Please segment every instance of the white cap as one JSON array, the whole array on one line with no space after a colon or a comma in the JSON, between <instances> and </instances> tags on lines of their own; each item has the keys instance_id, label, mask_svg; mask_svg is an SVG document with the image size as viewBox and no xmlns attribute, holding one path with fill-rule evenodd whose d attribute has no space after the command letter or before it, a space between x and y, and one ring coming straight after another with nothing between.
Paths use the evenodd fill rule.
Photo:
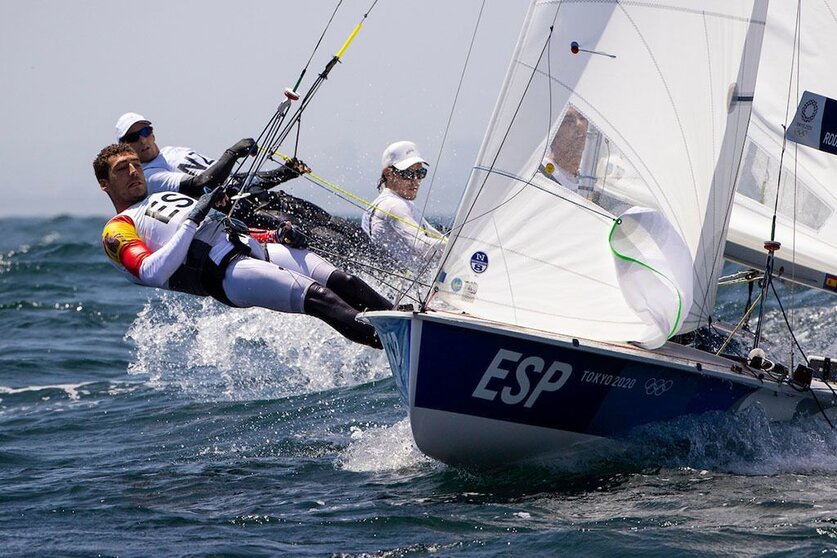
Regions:
<instances>
[{"instance_id":1,"label":"white cap","mask_svg":"<svg viewBox=\"0 0 837 558\"><path fill-rule=\"evenodd\" d=\"M128 112L119 117L116 124L116 136L117 142L128 133L128 130L135 124L139 122L143 122L149 125L152 123L143 116L139 114L131 112Z\"/></svg>"},{"instance_id":2,"label":"white cap","mask_svg":"<svg viewBox=\"0 0 837 558\"><path fill-rule=\"evenodd\" d=\"M401 141L390 144L385 150L382 159L382 169L392 166L399 170L404 170L417 163L428 164L421 156L415 143L408 141Z\"/></svg>"}]
</instances>

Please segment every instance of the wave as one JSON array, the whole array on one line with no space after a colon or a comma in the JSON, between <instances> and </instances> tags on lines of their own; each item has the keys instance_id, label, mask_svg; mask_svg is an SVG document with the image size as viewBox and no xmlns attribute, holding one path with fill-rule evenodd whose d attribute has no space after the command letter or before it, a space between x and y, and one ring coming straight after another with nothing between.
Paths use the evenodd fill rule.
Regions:
<instances>
[{"instance_id":1,"label":"wave","mask_svg":"<svg viewBox=\"0 0 837 558\"><path fill-rule=\"evenodd\" d=\"M211 400L245 400L280 398L359 384L390 376L384 353L348 341L324 323L309 316L279 313L257 308L240 309L228 308L208 298L202 299L176 293L163 293L159 300L146 304L126 334L126 338L136 344L135 357L129 366L129 373L148 375L152 385L174 386L199 398Z\"/></svg>"}]
</instances>

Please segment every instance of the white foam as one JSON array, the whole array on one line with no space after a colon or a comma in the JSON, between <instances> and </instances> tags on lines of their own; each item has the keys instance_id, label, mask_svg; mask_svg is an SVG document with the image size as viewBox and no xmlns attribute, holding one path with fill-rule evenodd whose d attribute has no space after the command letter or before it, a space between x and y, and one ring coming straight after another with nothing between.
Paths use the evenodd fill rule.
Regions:
<instances>
[{"instance_id":1,"label":"white foam","mask_svg":"<svg viewBox=\"0 0 837 558\"><path fill-rule=\"evenodd\" d=\"M4 386L0 386L0 394L18 394L32 392L38 392L46 390L63 390L70 400L78 401L81 395L90 395L90 391L83 389L83 387L93 382L84 382L75 384L63 384L35 385L15 388ZM50 397L43 397L42 400L48 400Z\"/></svg>"},{"instance_id":2,"label":"white foam","mask_svg":"<svg viewBox=\"0 0 837 558\"><path fill-rule=\"evenodd\" d=\"M175 385L200 397L215 399L244 400L277 398L360 384L389 376L389 369L383 352L350 342L323 322L309 316L279 313L257 308L231 309L207 298L203 299L165 292L160 299L149 302L139 314L126 335L136 346L135 360L129 366L129 372L148 374L151 383L159 387Z\"/></svg>"},{"instance_id":3,"label":"white foam","mask_svg":"<svg viewBox=\"0 0 837 558\"><path fill-rule=\"evenodd\" d=\"M702 470L724 471L747 475L768 475L772 474L830 472L837 469L837 436L822 416L817 414L787 423L769 422L761 409L755 406L746 411L732 415L725 413L712 413L701 416L692 416L669 422L640 428L632 438L637 444L627 452L626 458L650 465L662 465L673 468L690 467Z\"/></svg>"},{"instance_id":4,"label":"white foam","mask_svg":"<svg viewBox=\"0 0 837 558\"><path fill-rule=\"evenodd\" d=\"M433 462L421 453L413 442L409 420L406 418L390 426L371 426L364 429L357 427L352 427L351 442L340 454L338 460L338 466L345 470L356 472L379 472L399 470Z\"/></svg>"}]
</instances>

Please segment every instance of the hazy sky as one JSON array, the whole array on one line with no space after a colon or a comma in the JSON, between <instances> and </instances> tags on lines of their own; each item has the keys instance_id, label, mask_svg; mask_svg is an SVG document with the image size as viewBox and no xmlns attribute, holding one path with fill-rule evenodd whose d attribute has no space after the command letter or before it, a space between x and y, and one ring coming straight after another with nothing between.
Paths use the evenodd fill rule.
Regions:
<instances>
[{"instance_id":1,"label":"hazy sky","mask_svg":"<svg viewBox=\"0 0 837 558\"><path fill-rule=\"evenodd\" d=\"M153 121L158 144L188 146L213 158L241 138L258 135L282 98L282 89L295 83L338 0L220 2L216 0L148 0L138 3L99 0L0 2L0 123L0 178L4 195L0 215L110 215L113 208L94 180L91 163L99 149L114 141L114 123L122 112L137 111ZM438 171L427 208L430 214L451 214L463 189L507 69L529 0L487 0L444 152L438 153L482 0L379 0L358 36L304 114L298 155L318 174L367 199L374 198L382 150L392 141L411 138ZM304 92L371 5L373 0L344 0L300 88ZM358 214L356 209L303 180L295 180L285 188L341 214Z\"/></svg>"}]
</instances>

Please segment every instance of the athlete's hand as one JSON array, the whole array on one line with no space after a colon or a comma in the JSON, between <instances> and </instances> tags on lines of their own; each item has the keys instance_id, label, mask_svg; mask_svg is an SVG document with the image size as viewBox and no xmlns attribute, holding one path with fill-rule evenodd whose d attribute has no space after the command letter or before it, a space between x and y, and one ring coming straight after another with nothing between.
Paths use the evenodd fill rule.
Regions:
<instances>
[{"instance_id":1,"label":"athlete's hand","mask_svg":"<svg viewBox=\"0 0 837 558\"><path fill-rule=\"evenodd\" d=\"M192 221L199 225L201 224L211 209L224 195L224 189L222 185L220 185L211 191L202 195L197 201L190 213L187 219Z\"/></svg>"},{"instance_id":2,"label":"athlete's hand","mask_svg":"<svg viewBox=\"0 0 837 558\"><path fill-rule=\"evenodd\" d=\"M226 150L238 158L257 154L257 146L255 141L251 138L244 138L239 141L228 149Z\"/></svg>"},{"instance_id":3,"label":"athlete's hand","mask_svg":"<svg viewBox=\"0 0 837 558\"><path fill-rule=\"evenodd\" d=\"M259 178L263 184L269 188L300 176L301 174L310 173L311 169L303 161L293 158L286 161L283 165L271 170L258 173Z\"/></svg>"},{"instance_id":4,"label":"athlete's hand","mask_svg":"<svg viewBox=\"0 0 837 558\"><path fill-rule=\"evenodd\" d=\"M289 246L289 247L302 249L307 248L307 238L302 232L289 221L284 221L276 232L276 242Z\"/></svg>"},{"instance_id":5,"label":"athlete's hand","mask_svg":"<svg viewBox=\"0 0 837 558\"><path fill-rule=\"evenodd\" d=\"M288 168L298 176L302 174L310 173L311 169L301 160L294 157L285 162L284 165Z\"/></svg>"}]
</instances>

